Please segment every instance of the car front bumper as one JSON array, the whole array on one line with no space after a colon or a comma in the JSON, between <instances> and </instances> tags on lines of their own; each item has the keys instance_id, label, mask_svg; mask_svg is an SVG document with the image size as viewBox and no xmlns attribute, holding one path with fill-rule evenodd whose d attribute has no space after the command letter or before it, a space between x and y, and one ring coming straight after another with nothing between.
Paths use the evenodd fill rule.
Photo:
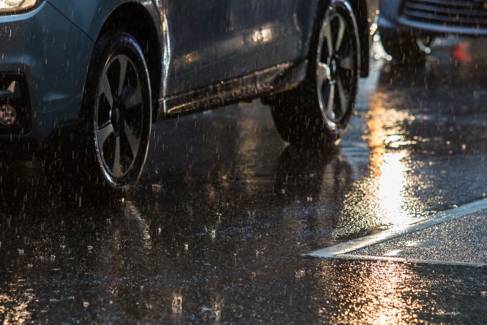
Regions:
<instances>
[{"instance_id":1,"label":"car front bumper","mask_svg":"<svg viewBox=\"0 0 487 325\"><path fill-rule=\"evenodd\" d=\"M380 29L384 32L399 33L408 33L416 35L432 36L439 35L454 35L472 37L487 37L487 28L469 27L465 27L452 25L448 25L440 23L418 21L407 17L401 14L402 0L381 0L380 7L380 15L378 24Z\"/></svg>"},{"instance_id":2,"label":"car front bumper","mask_svg":"<svg viewBox=\"0 0 487 325\"><path fill-rule=\"evenodd\" d=\"M75 121L79 117L84 86L94 44L89 37L60 13L55 7L44 1L32 11L20 14L0 16L0 105L8 101L12 104L18 105L18 123L12 127L0 124L0 146L8 142L41 142L46 138L57 128ZM15 88L17 98L8 98L9 86L11 90ZM16 80L16 84L12 85L12 80Z\"/></svg>"}]
</instances>

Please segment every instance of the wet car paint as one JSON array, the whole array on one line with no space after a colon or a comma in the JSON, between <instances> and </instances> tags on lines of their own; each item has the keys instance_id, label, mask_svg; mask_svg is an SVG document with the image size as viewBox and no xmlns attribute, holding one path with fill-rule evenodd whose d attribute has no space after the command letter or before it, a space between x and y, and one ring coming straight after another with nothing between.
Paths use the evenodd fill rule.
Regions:
<instances>
[{"instance_id":1,"label":"wet car paint","mask_svg":"<svg viewBox=\"0 0 487 325\"><path fill-rule=\"evenodd\" d=\"M484 37L487 35L487 30L482 22L485 18L483 15L486 8L485 4L482 0L441 2L433 2L422 4L414 1L402 0L380 0L380 18L378 23L382 30L386 30L399 36L402 33L412 33L419 36L436 36L455 35L459 36Z\"/></svg>"},{"instance_id":2,"label":"wet car paint","mask_svg":"<svg viewBox=\"0 0 487 325\"><path fill-rule=\"evenodd\" d=\"M481 108L487 93L483 90L485 65L480 61L469 63L456 62L447 47L430 58L425 70L394 71L388 64L376 63L371 78L363 82L357 112L348 135L337 152L317 152L309 149L287 148L276 134L267 108L256 102L165 122L156 128L149 171L139 191L123 200L111 200L77 187L74 179L55 181L56 171L44 176L42 167L23 163L1 168L0 189L0 316L10 321L31 320L43 322L157 322L372 323L407 323L427 320L434 322L479 322L487 316L485 269L378 262L308 260L300 255L315 249L390 227L429 217L433 212L483 197L487 193L485 133L486 115Z\"/></svg>"},{"instance_id":3,"label":"wet car paint","mask_svg":"<svg viewBox=\"0 0 487 325\"><path fill-rule=\"evenodd\" d=\"M236 0L188 1L147 0L71 1L49 0L40 2L31 11L0 16L0 37L6 45L0 58L0 68L2 72L14 73L26 83L31 103L26 114L32 115L32 127L22 126L26 131L19 134L7 129L0 137L4 144L11 142L14 135L16 142L28 142L29 149L58 136L59 132L72 129L84 118L83 95L89 82L88 69L97 50L97 42L111 33L114 25L117 29L130 31L142 44L149 68L157 114L156 119L162 119L171 115L170 96L177 96L189 103L197 102L196 109L206 108L205 98L191 98L195 91L206 91L228 82L234 87L221 102L227 103L249 97L254 98L273 92L283 91L303 81L302 75L291 84L260 88L261 80L254 81L259 72L289 64L307 64L306 60L310 52L314 28L323 11L323 4L317 0L306 1L290 0L251 0L244 2ZM367 21L368 15L365 2L353 0L363 47L363 75L367 72L369 26ZM120 19L125 23L138 22L133 25L119 26ZM252 92L248 93L249 79ZM286 70L279 73L293 74Z\"/></svg>"},{"instance_id":4,"label":"wet car paint","mask_svg":"<svg viewBox=\"0 0 487 325\"><path fill-rule=\"evenodd\" d=\"M104 25L115 10L128 6L135 10L140 7L146 11L150 20L149 24L156 33L156 40L160 42L152 50L161 52L161 91L158 98L174 95L205 87L219 82L236 78L282 63L305 58L309 51L311 35L317 14L319 1L315 0L303 2L295 0L253 0L244 2L233 0L229 2L220 0L204 1L122 1L118 0L85 2L49 0L63 15L69 19L94 42L99 38Z\"/></svg>"}]
</instances>

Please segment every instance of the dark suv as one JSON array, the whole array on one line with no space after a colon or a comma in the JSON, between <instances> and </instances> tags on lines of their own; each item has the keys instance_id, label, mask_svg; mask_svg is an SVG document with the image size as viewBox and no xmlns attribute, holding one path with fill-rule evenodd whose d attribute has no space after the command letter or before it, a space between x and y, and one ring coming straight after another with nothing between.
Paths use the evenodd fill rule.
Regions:
<instances>
[{"instance_id":1,"label":"dark suv","mask_svg":"<svg viewBox=\"0 0 487 325\"><path fill-rule=\"evenodd\" d=\"M104 184L121 191L135 185L143 171L150 142L152 122L244 99L263 97L270 104L277 128L285 141L302 144L317 143L323 144L338 143L352 116L359 77L368 75L369 31L367 2L363 0L165 0L141 1L119 0L0 0L0 142L3 149L17 147L27 143L31 150L56 136L70 142L68 158L74 158L85 176L79 179L94 184Z\"/></svg>"},{"instance_id":2,"label":"dark suv","mask_svg":"<svg viewBox=\"0 0 487 325\"><path fill-rule=\"evenodd\" d=\"M487 0L381 0L380 9L379 27L383 44L387 52L397 60L404 62L416 61L423 58L426 48L434 37L452 34L462 36L487 36Z\"/></svg>"}]
</instances>

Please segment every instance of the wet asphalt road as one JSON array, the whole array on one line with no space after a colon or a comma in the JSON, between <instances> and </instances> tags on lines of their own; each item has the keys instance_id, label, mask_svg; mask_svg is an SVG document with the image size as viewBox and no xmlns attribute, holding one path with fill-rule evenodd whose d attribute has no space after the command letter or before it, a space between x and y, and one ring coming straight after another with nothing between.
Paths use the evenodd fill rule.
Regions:
<instances>
[{"instance_id":1,"label":"wet asphalt road","mask_svg":"<svg viewBox=\"0 0 487 325\"><path fill-rule=\"evenodd\" d=\"M0 175L0 322L75 323L282 323L387 324L427 322L434 323L483 323L487 317L487 268L479 266L356 260L320 260L302 256L310 251L393 227L410 224L425 218L434 218L435 212L480 199L487 195L487 59L459 55L451 45L439 44L425 66L418 69L396 68L385 62L375 61L372 75L362 82L356 115L346 138L336 152L324 152L303 148L287 147L276 134L268 108L256 101L165 122L156 126L146 175L139 190L122 201L110 199L70 184L51 180L38 166L20 162ZM465 245L467 251L470 243L459 241L457 246ZM483 222L478 216L471 222ZM462 227L452 230L461 233Z\"/></svg>"}]
</instances>

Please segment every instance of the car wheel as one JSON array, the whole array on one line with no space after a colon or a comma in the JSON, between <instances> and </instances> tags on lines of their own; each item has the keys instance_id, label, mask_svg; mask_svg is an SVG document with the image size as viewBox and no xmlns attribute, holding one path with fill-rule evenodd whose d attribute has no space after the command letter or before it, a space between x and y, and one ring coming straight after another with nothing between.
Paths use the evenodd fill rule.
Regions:
<instances>
[{"instance_id":1,"label":"car wheel","mask_svg":"<svg viewBox=\"0 0 487 325\"><path fill-rule=\"evenodd\" d=\"M148 68L140 45L134 37L126 33L115 33L101 38L97 43L89 74L84 101L84 108L86 124L86 134L87 148L89 152L87 164L91 179L90 183L109 187L116 190L127 191L136 185L143 171L149 149L152 120L152 98Z\"/></svg>"},{"instance_id":2,"label":"car wheel","mask_svg":"<svg viewBox=\"0 0 487 325\"><path fill-rule=\"evenodd\" d=\"M278 131L284 140L293 144L301 144L336 145L340 140L348 125L353 114L358 85L360 66L360 43L356 20L351 7L347 2L334 2L327 9L315 33L306 81L297 89L275 96L271 101L272 114Z\"/></svg>"},{"instance_id":3,"label":"car wheel","mask_svg":"<svg viewBox=\"0 0 487 325\"><path fill-rule=\"evenodd\" d=\"M420 38L407 33L398 33L387 30L379 30L382 44L385 50L392 58L394 63L401 65L420 64L424 61L429 50L429 46L432 40L428 38Z\"/></svg>"}]
</instances>

